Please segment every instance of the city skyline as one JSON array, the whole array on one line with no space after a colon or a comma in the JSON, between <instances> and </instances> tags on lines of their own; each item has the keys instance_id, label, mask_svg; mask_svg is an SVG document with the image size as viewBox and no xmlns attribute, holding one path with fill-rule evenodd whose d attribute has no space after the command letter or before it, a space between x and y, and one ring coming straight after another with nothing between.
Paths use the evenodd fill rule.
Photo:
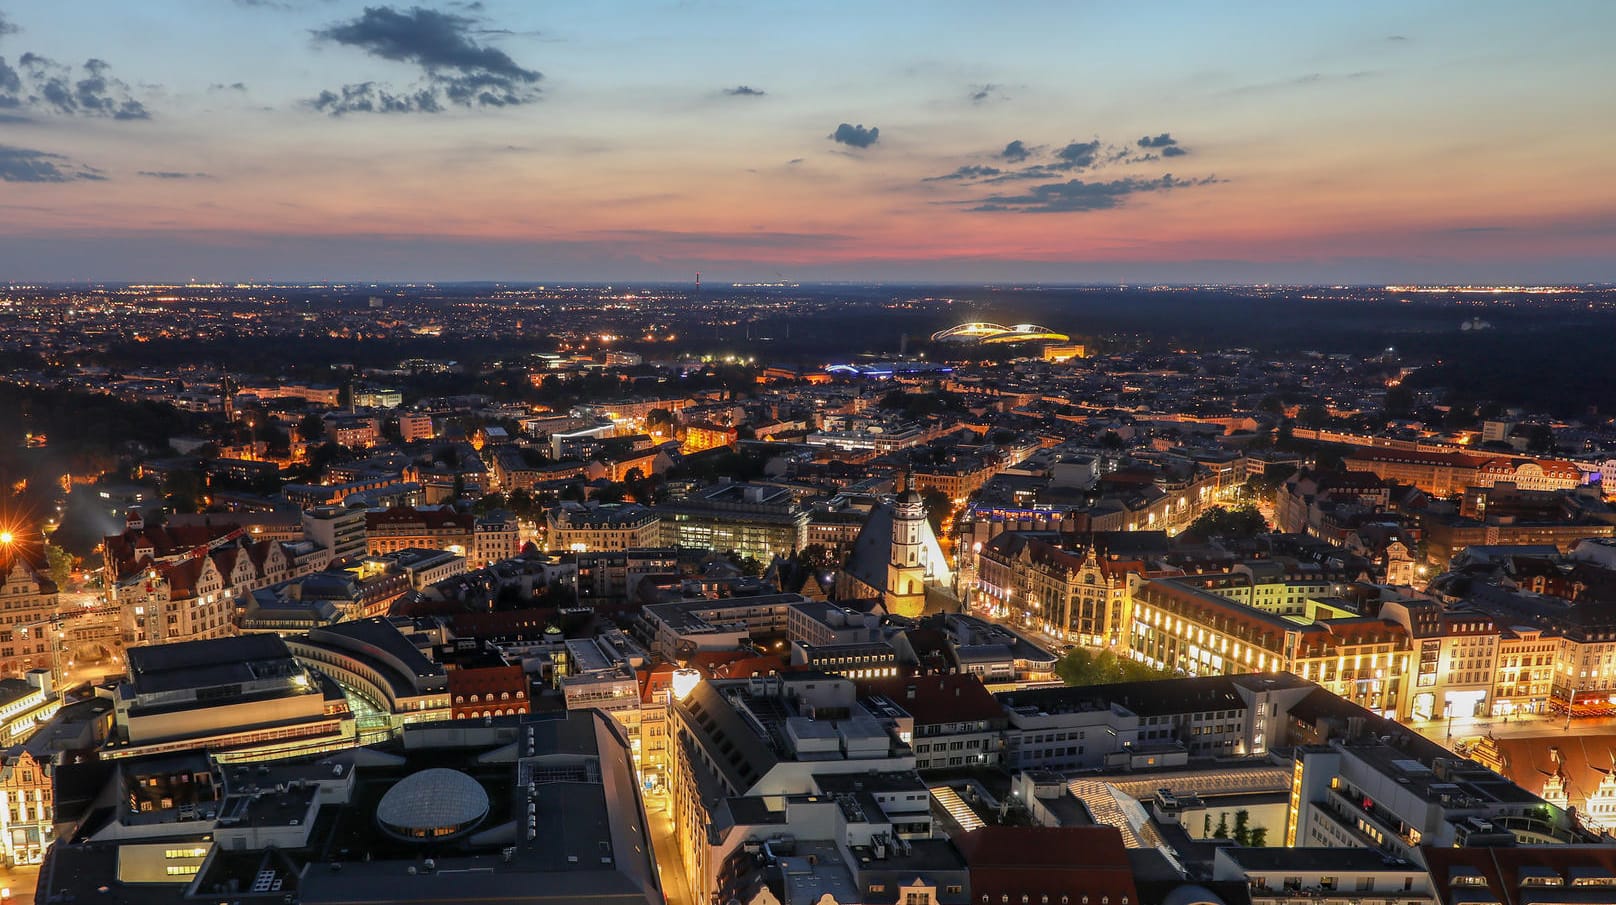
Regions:
<instances>
[{"instance_id":1,"label":"city skyline","mask_svg":"<svg viewBox=\"0 0 1616 905\"><path fill-rule=\"evenodd\" d=\"M246 0L74 8L0 4L0 275L11 280L134 279L679 280L700 269L712 279L1160 282L1601 281L1609 278L1616 197L1600 178L1610 126L1588 112L1614 67L1598 46L1616 14L1598 3L1566 3L1528 10L1505 4L1364 4L1327 10L1246 3L1215 10L1169 4L1144 10L1034 3L990 11L962 6L748 8L696 3L543 8L513 3L387 4Z\"/></svg>"}]
</instances>

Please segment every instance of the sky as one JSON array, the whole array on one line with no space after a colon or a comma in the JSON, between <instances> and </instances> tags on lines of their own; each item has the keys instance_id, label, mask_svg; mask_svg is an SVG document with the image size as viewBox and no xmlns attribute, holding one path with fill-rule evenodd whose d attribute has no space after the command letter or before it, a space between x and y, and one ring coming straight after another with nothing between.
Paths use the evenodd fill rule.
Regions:
<instances>
[{"instance_id":1,"label":"sky","mask_svg":"<svg viewBox=\"0 0 1616 905\"><path fill-rule=\"evenodd\" d=\"M824 280L962 282L1616 282L1615 2L1574 2L1043 2L490 0L480 2L303 0L0 0L0 282L91 280L692 280Z\"/></svg>"}]
</instances>

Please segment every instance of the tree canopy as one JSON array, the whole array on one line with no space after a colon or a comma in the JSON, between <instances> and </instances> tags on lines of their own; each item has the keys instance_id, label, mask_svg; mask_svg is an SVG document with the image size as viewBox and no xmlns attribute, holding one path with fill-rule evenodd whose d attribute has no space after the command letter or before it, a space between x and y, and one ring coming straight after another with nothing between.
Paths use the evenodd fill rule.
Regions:
<instances>
[{"instance_id":1,"label":"tree canopy","mask_svg":"<svg viewBox=\"0 0 1616 905\"><path fill-rule=\"evenodd\" d=\"M1098 685L1173 678L1173 673L1153 668L1148 665L1119 657L1109 650L1095 651L1076 646L1055 664L1055 674L1068 686Z\"/></svg>"},{"instance_id":2,"label":"tree canopy","mask_svg":"<svg viewBox=\"0 0 1616 905\"><path fill-rule=\"evenodd\" d=\"M1202 538L1220 537L1229 538L1251 538L1268 530L1267 522L1255 506L1247 503L1233 508L1215 507L1207 510L1188 526L1185 533Z\"/></svg>"}]
</instances>

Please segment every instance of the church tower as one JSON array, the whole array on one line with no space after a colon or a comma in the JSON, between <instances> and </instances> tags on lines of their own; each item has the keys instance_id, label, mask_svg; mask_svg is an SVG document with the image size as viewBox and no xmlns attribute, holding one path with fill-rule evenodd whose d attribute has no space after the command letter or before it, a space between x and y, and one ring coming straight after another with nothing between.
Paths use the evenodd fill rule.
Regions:
<instances>
[{"instance_id":1,"label":"church tower","mask_svg":"<svg viewBox=\"0 0 1616 905\"><path fill-rule=\"evenodd\" d=\"M926 509L921 495L908 485L907 474L899 478L898 492L892 505L892 535L885 593L885 605L888 612L905 617L919 617L924 610L926 573L925 550Z\"/></svg>"}]
</instances>

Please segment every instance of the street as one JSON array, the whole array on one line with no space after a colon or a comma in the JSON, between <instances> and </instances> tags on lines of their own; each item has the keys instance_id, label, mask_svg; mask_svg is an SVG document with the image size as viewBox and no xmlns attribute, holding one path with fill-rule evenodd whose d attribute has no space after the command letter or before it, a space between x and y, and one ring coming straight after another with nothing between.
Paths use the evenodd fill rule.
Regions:
<instances>
[{"instance_id":1,"label":"street","mask_svg":"<svg viewBox=\"0 0 1616 905\"><path fill-rule=\"evenodd\" d=\"M20 865L0 869L0 889L9 890L9 897L0 898L0 905L33 905L40 867L36 865Z\"/></svg>"},{"instance_id":2,"label":"street","mask_svg":"<svg viewBox=\"0 0 1616 905\"><path fill-rule=\"evenodd\" d=\"M682 857L674 831L671 796L666 792L656 793L647 793L644 797L651 839L665 897L668 905L694 905L694 899L686 876Z\"/></svg>"},{"instance_id":3,"label":"street","mask_svg":"<svg viewBox=\"0 0 1616 905\"><path fill-rule=\"evenodd\" d=\"M1572 720L1568 731L1564 715L1543 715L1539 716L1512 716L1507 721L1501 717L1453 718L1450 731L1449 720L1441 719L1408 724L1409 728L1432 740L1449 747L1454 743L1479 738L1490 734L1495 738L1521 738L1548 737L1585 732L1592 729L1616 729L1616 716L1579 718Z\"/></svg>"}]
</instances>

